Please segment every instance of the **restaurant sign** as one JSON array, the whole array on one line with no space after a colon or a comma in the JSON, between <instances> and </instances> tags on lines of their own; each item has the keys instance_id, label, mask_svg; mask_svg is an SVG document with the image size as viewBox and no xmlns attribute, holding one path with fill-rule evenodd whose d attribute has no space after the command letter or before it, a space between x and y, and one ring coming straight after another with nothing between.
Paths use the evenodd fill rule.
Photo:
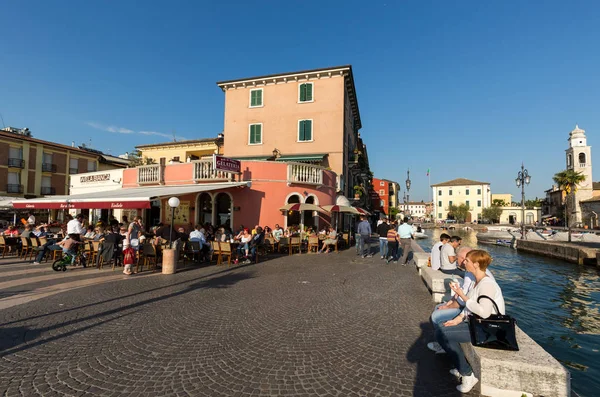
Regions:
<instances>
[{"instance_id":1,"label":"restaurant sign","mask_svg":"<svg viewBox=\"0 0 600 397\"><path fill-rule=\"evenodd\" d=\"M223 156L217 155L213 155L213 167L215 171L222 171L232 173L241 173L241 162L237 160L231 159Z\"/></svg>"},{"instance_id":2,"label":"restaurant sign","mask_svg":"<svg viewBox=\"0 0 600 397\"><path fill-rule=\"evenodd\" d=\"M80 182L81 184L98 182L103 182L108 181L112 178L110 173L105 173L103 174L98 174L85 176L81 176L80 178Z\"/></svg>"}]
</instances>

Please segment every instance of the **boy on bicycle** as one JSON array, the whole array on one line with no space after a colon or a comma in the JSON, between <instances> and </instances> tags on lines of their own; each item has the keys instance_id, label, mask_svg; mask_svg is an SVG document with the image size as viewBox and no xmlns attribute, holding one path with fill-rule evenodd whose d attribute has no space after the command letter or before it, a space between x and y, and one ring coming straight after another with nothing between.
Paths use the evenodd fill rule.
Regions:
<instances>
[{"instance_id":1,"label":"boy on bicycle","mask_svg":"<svg viewBox=\"0 0 600 397\"><path fill-rule=\"evenodd\" d=\"M71 257L71 265L73 265L75 261L75 259L77 255L77 251L79 242L76 241L72 238L68 237L59 242L58 245L62 247L63 253L63 254L72 256Z\"/></svg>"}]
</instances>

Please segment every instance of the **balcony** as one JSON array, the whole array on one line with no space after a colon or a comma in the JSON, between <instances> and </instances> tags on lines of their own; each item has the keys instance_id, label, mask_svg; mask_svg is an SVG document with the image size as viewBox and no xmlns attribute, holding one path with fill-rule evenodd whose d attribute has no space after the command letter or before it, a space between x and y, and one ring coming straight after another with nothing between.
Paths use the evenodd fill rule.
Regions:
<instances>
[{"instance_id":1,"label":"balcony","mask_svg":"<svg viewBox=\"0 0 600 397\"><path fill-rule=\"evenodd\" d=\"M23 159L19 158L9 158L8 161L8 167L17 168L24 168L25 166L25 162Z\"/></svg>"},{"instance_id":2,"label":"balcony","mask_svg":"<svg viewBox=\"0 0 600 397\"><path fill-rule=\"evenodd\" d=\"M213 162L212 160L200 160L198 161L193 161L194 166L193 175L193 179L195 182L206 181L233 181L233 174L228 172L220 171L214 169Z\"/></svg>"},{"instance_id":3,"label":"balcony","mask_svg":"<svg viewBox=\"0 0 600 397\"><path fill-rule=\"evenodd\" d=\"M152 164L154 165L149 165L137 167L137 182L139 185L146 184L164 184L164 166L157 164Z\"/></svg>"},{"instance_id":4,"label":"balcony","mask_svg":"<svg viewBox=\"0 0 600 397\"><path fill-rule=\"evenodd\" d=\"M7 193L23 193L23 185L17 184L7 184L7 189L6 187Z\"/></svg>"},{"instance_id":5,"label":"balcony","mask_svg":"<svg viewBox=\"0 0 600 397\"><path fill-rule=\"evenodd\" d=\"M287 180L288 184L299 184L316 185L318 186L323 184L323 167L315 166L307 164L293 163L289 163L287 167Z\"/></svg>"},{"instance_id":6,"label":"balcony","mask_svg":"<svg viewBox=\"0 0 600 397\"><path fill-rule=\"evenodd\" d=\"M55 173L57 168L55 164L46 163L42 163L42 172L48 172Z\"/></svg>"},{"instance_id":7,"label":"balcony","mask_svg":"<svg viewBox=\"0 0 600 397\"><path fill-rule=\"evenodd\" d=\"M41 195L55 195L56 193L55 188L53 187L48 187L42 186L41 189Z\"/></svg>"}]
</instances>

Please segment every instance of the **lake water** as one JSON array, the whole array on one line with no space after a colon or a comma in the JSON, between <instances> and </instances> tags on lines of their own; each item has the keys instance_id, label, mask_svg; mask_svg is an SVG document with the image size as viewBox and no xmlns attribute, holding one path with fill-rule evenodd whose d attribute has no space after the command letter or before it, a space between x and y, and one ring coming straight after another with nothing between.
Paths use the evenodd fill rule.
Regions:
<instances>
[{"instance_id":1,"label":"lake water","mask_svg":"<svg viewBox=\"0 0 600 397\"><path fill-rule=\"evenodd\" d=\"M451 234L460 235L463 239L462 245L487 250L494 257L490 267L502 290L506 302L507 312L516 318L520 327L533 339L570 370L572 377L572 389L582 397L600 396L600 272L597 268L589 266L581 266L541 256L520 253L510 248L486 244L477 244L476 234L472 232L453 232ZM416 241L424 249L429 252L434 242L439 241L440 229L426 231L431 238Z\"/></svg>"}]
</instances>

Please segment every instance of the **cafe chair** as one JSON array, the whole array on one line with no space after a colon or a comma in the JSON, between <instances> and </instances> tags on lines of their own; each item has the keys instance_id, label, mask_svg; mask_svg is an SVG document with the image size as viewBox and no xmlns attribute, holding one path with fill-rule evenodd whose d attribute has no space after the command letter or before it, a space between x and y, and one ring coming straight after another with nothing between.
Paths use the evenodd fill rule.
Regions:
<instances>
[{"instance_id":1,"label":"cafe chair","mask_svg":"<svg viewBox=\"0 0 600 397\"><path fill-rule=\"evenodd\" d=\"M309 236L308 239L308 244L307 248L308 248L307 252L309 253L313 252L313 248L314 248L314 252L318 252L319 248L319 240L317 236Z\"/></svg>"},{"instance_id":2,"label":"cafe chair","mask_svg":"<svg viewBox=\"0 0 600 397\"><path fill-rule=\"evenodd\" d=\"M301 238L299 237L292 237L290 238L289 247L289 255L293 255L293 251L296 247L298 249L298 253L301 254Z\"/></svg>"},{"instance_id":3,"label":"cafe chair","mask_svg":"<svg viewBox=\"0 0 600 397\"><path fill-rule=\"evenodd\" d=\"M232 251L231 243L227 242L220 242L219 244L220 248L220 252L218 258L217 265L222 264L224 260L224 257L227 257L228 262L228 268L231 264L233 252Z\"/></svg>"},{"instance_id":4,"label":"cafe chair","mask_svg":"<svg viewBox=\"0 0 600 397\"><path fill-rule=\"evenodd\" d=\"M22 246L21 249L20 259L26 259L27 257L30 253L32 249L29 238L25 237L21 237Z\"/></svg>"},{"instance_id":5,"label":"cafe chair","mask_svg":"<svg viewBox=\"0 0 600 397\"><path fill-rule=\"evenodd\" d=\"M4 258L7 252L10 252L10 248L6 243L6 241L3 236L0 236L0 248L2 251L2 258Z\"/></svg>"},{"instance_id":6,"label":"cafe chair","mask_svg":"<svg viewBox=\"0 0 600 397\"><path fill-rule=\"evenodd\" d=\"M136 268L136 273L140 271L140 266L142 272L145 265L148 267L148 270L155 270L157 267L157 256L155 247L152 244L146 243L142 245L141 256L137 263Z\"/></svg>"},{"instance_id":7,"label":"cafe chair","mask_svg":"<svg viewBox=\"0 0 600 397\"><path fill-rule=\"evenodd\" d=\"M220 247L220 242L218 241L212 241L210 242L211 246L211 251L210 256L209 263L212 262L213 258L216 257L217 263L218 265L219 263L219 258L221 254Z\"/></svg>"}]
</instances>

